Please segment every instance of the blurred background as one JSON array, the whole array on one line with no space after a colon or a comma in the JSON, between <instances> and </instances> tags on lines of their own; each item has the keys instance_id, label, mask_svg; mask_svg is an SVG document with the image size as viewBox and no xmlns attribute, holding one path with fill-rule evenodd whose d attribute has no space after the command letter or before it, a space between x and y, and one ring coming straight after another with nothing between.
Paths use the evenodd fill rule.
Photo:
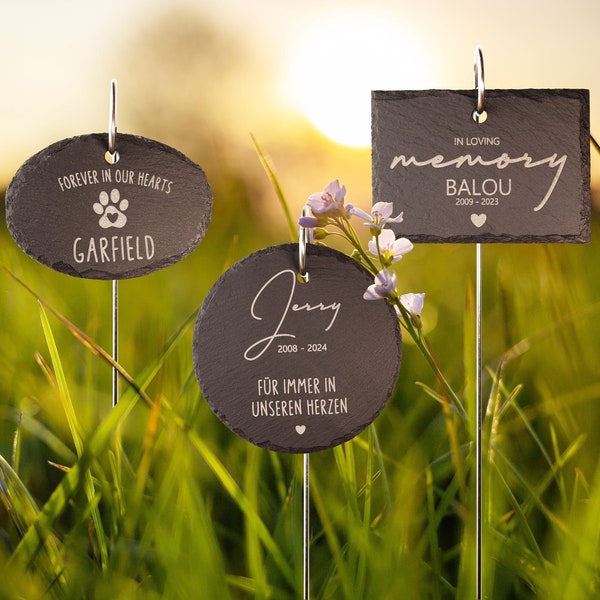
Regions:
<instances>
[{"instance_id":1,"label":"blurred background","mask_svg":"<svg viewBox=\"0 0 600 600\"><path fill-rule=\"evenodd\" d=\"M133 597L193 597L199 586L210 586L205 598L296 598L301 578L299 462L252 448L221 425L202 400L192 373L190 323L209 289L226 267L261 247L290 241L283 212L259 160L251 135L271 159L294 215L309 195L337 177L348 189L347 200L366 209L371 205L370 91L374 89L470 89L473 85L473 54L476 44L484 49L486 88L589 88L592 136L600 137L600 74L599 3L595 0L550 3L546 0L467 1L237 0L105 0L101 2L22 0L1 6L0 190L5 190L17 168L30 156L59 139L107 130L110 79L118 79L118 131L158 140L180 150L204 168L214 194L213 218L204 242L181 263L146 277L121 282L121 363L136 379L157 367L147 391L169 417L156 434L146 409L138 406L123 426L125 466L116 485L112 455L99 458L103 517L114 546L112 580ZM596 474L600 419L600 267L597 257L599 223L594 209L590 245L484 245L484 392L488 414L486 468L486 558L488 598L592 598L599 588L600 480ZM450 457L449 430L455 427L467 470L472 466L473 400L472 294L476 252L471 245L420 245L397 268L404 291L427 292L423 322L442 371L467 408L472 422L449 424L435 395L436 377L407 338L398 392L377 421L380 444L373 467L373 441L366 432L346 448L313 456L315 598L396 598L400 588L411 598L472 598L472 492ZM69 424L52 371L35 299L5 273L0 271L0 450L38 505L43 505L65 474L47 461L70 465L76 459ZM20 252L1 220L0 262L101 346L110 349L110 283L75 279L49 270ZM110 368L82 347L58 321L51 321L82 431L89 436L110 413ZM106 567L85 544L87 511L72 504L57 522L56 537L84 559L77 581L110 594ZM21 539L8 508L0 506L0 567ZM53 580L34 569L13 580L15 597L37 597ZM598 154L592 149L592 202L597 207L600 176ZM244 491L245 505L210 459L216 457ZM256 537L260 522L271 532L281 555ZM179 331L182 339L165 354L169 338ZM118 551L144 560L133 568ZM187 436L195 431L214 455ZM116 501L110 494L121 485L124 492ZM64 597L77 597L67 583ZM182 437L177 418L188 427ZM147 439L155 443L148 459ZM280 565L292 564L292 576Z\"/></svg>"},{"instance_id":2,"label":"blurred background","mask_svg":"<svg viewBox=\"0 0 600 600\"><path fill-rule=\"evenodd\" d=\"M253 133L275 158L292 200L300 204L306 195L336 175L343 178L356 199L369 201L370 171L368 147L370 143L370 89L467 89L473 86L473 50L478 43L484 50L487 88L589 88L593 105L600 78L594 66L600 43L595 30L600 8L594 0L581 0L549 6L545 1L486 3L464 0L422 3L386 0L362 1L244 2L237 0L206 2L199 0L149 0L107 1L97 4L61 0L51 3L28 0L2 7L3 34L1 38L3 90L0 100L5 142L0 150L0 176L5 184L25 158L56 140L106 128L109 80L114 77L119 81L119 130L158 139L196 158L209 172L216 155L223 155L242 174L258 172L249 133ZM600 129L600 117L592 109L591 132Z\"/></svg>"}]
</instances>

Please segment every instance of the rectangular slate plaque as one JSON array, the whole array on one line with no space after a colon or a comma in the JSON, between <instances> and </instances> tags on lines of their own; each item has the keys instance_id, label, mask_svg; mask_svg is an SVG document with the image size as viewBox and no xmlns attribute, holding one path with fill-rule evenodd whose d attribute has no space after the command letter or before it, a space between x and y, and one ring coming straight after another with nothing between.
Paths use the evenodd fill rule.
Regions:
<instances>
[{"instance_id":1,"label":"rectangular slate plaque","mask_svg":"<svg viewBox=\"0 0 600 600\"><path fill-rule=\"evenodd\" d=\"M487 90L485 108L488 119L478 124L472 117L476 104L476 91L427 90L423 91L372 91L372 136L373 202L385 201L394 203L394 212L404 212L404 221L392 228L415 242L588 242L590 238L590 174L589 91L580 89L552 90Z\"/></svg>"}]
</instances>

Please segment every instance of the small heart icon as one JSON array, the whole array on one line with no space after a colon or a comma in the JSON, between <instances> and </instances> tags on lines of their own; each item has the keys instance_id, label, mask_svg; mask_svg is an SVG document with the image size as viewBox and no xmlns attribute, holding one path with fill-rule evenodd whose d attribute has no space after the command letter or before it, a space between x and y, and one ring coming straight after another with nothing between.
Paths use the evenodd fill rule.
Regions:
<instances>
[{"instance_id":1,"label":"small heart icon","mask_svg":"<svg viewBox=\"0 0 600 600\"><path fill-rule=\"evenodd\" d=\"M482 226L486 222L487 218L486 214L482 213L483 214L477 214L473 213L470 218L471 218L472 223L478 228Z\"/></svg>"},{"instance_id":2,"label":"small heart icon","mask_svg":"<svg viewBox=\"0 0 600 600\"><path fill-rule=\"evenodd\" d=\"M305 432L306 428L306 426L304 425L298 425L294 427L296 428L295 429L298 434L301 435Z\"/></svg>"}]
</instances>

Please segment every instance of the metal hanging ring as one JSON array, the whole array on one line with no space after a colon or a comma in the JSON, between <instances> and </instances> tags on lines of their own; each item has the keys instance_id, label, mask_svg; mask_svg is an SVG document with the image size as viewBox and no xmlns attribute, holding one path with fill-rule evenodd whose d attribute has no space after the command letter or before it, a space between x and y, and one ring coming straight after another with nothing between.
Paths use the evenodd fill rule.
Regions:
<instances>
[{"instance_id":1,"label":"metal hanging ring","mask_svg":"<svg viewBox=\"0 0 600 600\"><path fill-rule=\"evenodd\" d=\"M487 118L487 114L485 110L485 87L484 66L483 53L481 47L477 46L475 50L474 59L474 86L477 91L477 99L476 108L472 116L476 123L483 123Z\"/></svg>"},{"instance_id":2,"label":"metal hanging ring","mask_svg":"<svg viewBox=\"0 0 600 600\"><path fill-rule=\"evenodd\" d=\"M117 83L116 79L111 79L111 85L109 111L108 142L108 150L105 154L105 160L110 164L115 164L119 159L119 155L116 149L117 119Z\"/></svg>"},{"instance_id":3,"label":"metal hanging ring","mask_svg":"<svg viewBox=\"0 0 600 600\"><path fill-rule=\"evenodd\" d=\"M306 261L307 253L307 244L312 242L313 234L312 228L300 226L299 233L299 269L298 278L300 282L305 283L309 282L309 274L306 269L307 259ZM303 217L310 216L310 210L308 206L304 206L301 215Z\"/></svg>"}]
</instances>

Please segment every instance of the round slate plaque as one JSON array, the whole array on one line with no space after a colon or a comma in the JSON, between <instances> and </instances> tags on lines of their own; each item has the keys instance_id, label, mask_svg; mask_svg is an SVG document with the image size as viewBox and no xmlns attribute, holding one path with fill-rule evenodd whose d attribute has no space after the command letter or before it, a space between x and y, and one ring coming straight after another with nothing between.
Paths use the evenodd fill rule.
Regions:
<instances>
[{"instance_id":1,"label":"round slate plaque","mask_svg":"<svg viewBox=\"0 0 600 600\"><path fill-rule=\"evenodd\" d=\"M175 149L145 138L120 133L117 138L118 162L112 164L106 163L107 134L90 134L60 141L39 152L24 163L13 178L6 193L6 215L9 231L19 246L29 255L46 266L73 276L96 279L120 279L144 275L175 263L191 252L201 241L209 224L212 205L211 189L201 168Z\"/></svg>"},{"instance_id":2,"label":"round slate plaque","mask_svg":"<svg viewBox=\"0 0 600 600\"><path fill-rule=\"evenodd\" d=\"M287 244L258 251L234 265L218 280L205 299L196 323L193 348L196 377L210 407L226 426L245 439L259 446L280 452L303 453L327 449L353 438L372 422L384 407L394 388L399 371L401 354L401 333L395 311L386 301L364 301L363 294L374 279L364 268L346 255L322 246L307 245L307 268L310 278L306 284L298 281L298 244Z\"/></svg>"}]
</instances>

